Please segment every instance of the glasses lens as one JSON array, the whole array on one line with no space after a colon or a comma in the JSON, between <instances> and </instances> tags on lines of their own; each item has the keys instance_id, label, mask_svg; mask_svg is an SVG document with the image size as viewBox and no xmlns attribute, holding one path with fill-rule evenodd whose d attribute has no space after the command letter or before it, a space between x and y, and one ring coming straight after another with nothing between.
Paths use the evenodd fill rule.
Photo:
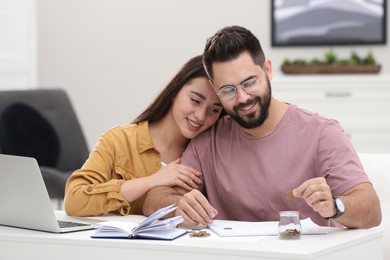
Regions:
<instances>
[{"instance_id":1,"label":"glasses lens","mask_svg":"<svg viewBox=\"0 0 390 260\"><path fill-rule=\"evenodd\" d=\"M253 78L254 79L250 79L246 81L242 84L242 88L243 88L245 92L250 93L257 89L258 85L258 81L259 82L257 79Z\"/></svg>"},{"instance_id":2,"label":"glasses lens","mask_svg":"<svg viewBox=\"0 0 390 260\"><path fill-rule=\"evenodd\" d=\"M236 92L235 87L233 86L226 86L222 88L218 91L218 96L222 99L228 100L233 98L235 96Z\"/></svg>"}]
</instances>

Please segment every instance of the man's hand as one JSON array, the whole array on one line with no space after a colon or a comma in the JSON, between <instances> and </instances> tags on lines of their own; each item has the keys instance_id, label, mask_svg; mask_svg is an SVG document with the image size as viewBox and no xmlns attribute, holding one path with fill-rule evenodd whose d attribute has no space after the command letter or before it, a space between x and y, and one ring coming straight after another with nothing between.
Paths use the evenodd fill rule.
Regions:
<instances>
[{"instance_id":1,"label":"man's hand","mask_svg":"<svg viewBox=\"0 0 390 260\"><path fill-rule=\"evenodd\" d=\"M303 198L306 202L314 211L319 213L324 218L330 217L335 215L336 211L334 204L334 200L329 186L326 181L322 176L317 178L309 179L293 190L294 197Z\"/></svg>"},{"instance_id":2,"label":"man's hand","mask_svg":"<svg viewBox=\"0 0 390 260\"><path fill-rule=\"evenodd\" d=\"M179 187L157 186L149 191L146 196L143 207L143 211L144 215L149 216L159 209L171 204L175 204L179 207L175 210L175 215L182 215L184 220L183 226L193 227L195 226L202 225L206 226L211 223L217 214L217 210L212 207L204 195L199 190L195 189L189 192L184 189ZM165 218L173 216L173 212L163 217Z\"/></svg>"},{"instance_id":3,"label":"man's hand","mask_svg":"<svg viewBox=\"0 0 390 260\"><path fill-rule=\"evenodd\" d=\"M341 194L341 197L345 206L345 211L343 215L335 220L340 224L349 228L368 228L376 226L380 224L382 219L380 204L379 199L371 183L360 183ZM292 191L295 197L303 198L309 206L323 217L327 218L335 215L336 211L332 194L329 186L324 177L319 177L317 178L309 179Z\"/></svg>"},{"instance_id":4,"label":"man's hand","mask_svg":"<svg viewBox=\"0 0 390 260\"><path fill-rule=\"evenodd\" d=\"M201 225L206 226L212 223L214 218L218 213L216 209L211 206L205 196L198 190L194 189L189 192L184 194L182 198L178 201L177 205L178 207L175 214L183 216L184 220L183 224L189 226L194 226Z\"/></svg>"}]
</instances>

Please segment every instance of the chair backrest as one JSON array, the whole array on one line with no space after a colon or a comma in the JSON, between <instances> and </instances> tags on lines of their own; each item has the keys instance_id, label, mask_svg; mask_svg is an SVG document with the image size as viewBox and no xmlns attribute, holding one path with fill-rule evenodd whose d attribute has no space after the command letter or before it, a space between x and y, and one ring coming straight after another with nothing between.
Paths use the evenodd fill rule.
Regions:
<instances>
[{"instance_id":1,"label":"chair backrest","mask_svg":"<svg viewBox=\"0 0 390 260\"><path fill-rule=\"evenodd\" d=\"M30 107L40 114L51 126L55 132L59 142L59 155L55 168L61 171L72 171L81 167L87 158L89 153L88 146L80 124L74 110L70 100L66 92L61 89L34 89L30 90L0 91L0 121L4 111L16 104L27 107ZM2 153L0 145L0 153Z\"/></svg>"}]
</instances>

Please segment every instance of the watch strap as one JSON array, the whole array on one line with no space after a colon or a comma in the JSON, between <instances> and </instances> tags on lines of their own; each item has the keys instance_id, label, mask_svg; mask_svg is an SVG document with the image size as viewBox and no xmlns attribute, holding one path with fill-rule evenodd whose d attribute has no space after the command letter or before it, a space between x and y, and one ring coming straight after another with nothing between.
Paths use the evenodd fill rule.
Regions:
<instances>
[{"instance_id":1,"label":"watch strap","mask_svg":"<svg viewBox=\"0 0 390 260\"><path fill-rule=\"evenodd\" d=\"M344 211L341 211L338 206L336 202L337 197L338 198L337 196L333 196L333 199L336 211L335 215L334 215L330 217L324 218L327 219L336 219L342 215L343 215Z\"/></svg>"}]
</instances>

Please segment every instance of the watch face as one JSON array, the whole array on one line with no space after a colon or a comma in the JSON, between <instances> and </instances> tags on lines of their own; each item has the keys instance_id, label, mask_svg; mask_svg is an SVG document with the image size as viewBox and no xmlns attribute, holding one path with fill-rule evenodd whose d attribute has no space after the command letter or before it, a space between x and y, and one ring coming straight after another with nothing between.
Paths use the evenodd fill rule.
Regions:
<instances>
[{"instance_id":1,"label":"watch face","mask_svg":"<svg viewBox=\"0 0 390 260\"><path fill-rule=\"evenodd\" d=\"M340 198L338 196L335 200L336 205L340 212L344 212L345 208L344 204Z\"/></svg>"}]
</instances>

